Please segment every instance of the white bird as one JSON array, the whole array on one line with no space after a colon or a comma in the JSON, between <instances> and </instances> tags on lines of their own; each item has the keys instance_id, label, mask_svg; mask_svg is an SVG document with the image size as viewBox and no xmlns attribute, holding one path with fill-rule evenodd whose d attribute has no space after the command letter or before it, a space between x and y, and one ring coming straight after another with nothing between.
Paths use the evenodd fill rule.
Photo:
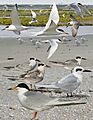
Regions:
<instances>
[{"instance_id":1,"label":"white bird","mask_svg":"<svg viewBox=\"0 0 93 120\"><path fill-rule=\"evenodd\" d=\"M37 16L35 12L31 10L32 18L32 20L28 23L31 24L37 22L38 22L36 18L36 16Z\"/></svg>"},{"instance_id":2,"label":"white bird","mask_svg":"<svg viewBox=\"0 0 93 120\"><path fill-rule=\"evenodd\" d=\"M8 89L9 90L14 90L18 91L18 94L17 94L20 104L27 109L34 111L34 115L32 119L30 120L36 120L37 114L37 112L43 111L54 107L55 106L61 106L70 105L71 103L71 101L62 101L58 98L50 98L49 96L44 94L45 93L33 91L31 89L31 92L29 88L25 83L21 83L16 86ZM82 102L78 101L74 102L76 101L72 101L76 104L84 104L87 102Z\"/></svg>"},{"instance_id":3,"label":"white bird","mask_svg":"<svg viewBox=\"0 0 93 120\"><path fill-rule=\"evenodd\" d=\"M70 93L72 97L72 92L76 90L80 85L82 82L83 77L82 74L84 72L93 72L90 70L86 70L82 67L81 66L77 66L73 69L72 73L66 76L60 80L59 81L52 83L54 84L46 85L39 85L39 89L40 87L43 88L41 87L45 88L54 89L59 89L63 92L67 93L67 95L68 97Z\"/></svg>"},{"instance_id":4,"label":"white bird","mask_svg":"<svg viewBox=\"0 0 93 120\"><path fill-rule=\"evenodd\" d=\"M73 26L71 28L72 30L72 36L75 38L77 34L79 27L80 23L75 19L75 16L74 18L71 14L70 16L71 22L68 22L67 24L67 28L69 24Z\"/></svg>"},{"instance_id":5,"label":"white bird","mask_svg":"<svg viewBox=\"0 0 93 120\"><path fill-rule=\"evenodd\" d=\"M66 62L56 61L48 61L51 62L54 64L61 65L66 69L70 70L74 68L75 66L79 65L80 67L82 60L86 60L86 58L80 56L76 56L76 58L75 59L71 59L64 61Z\"/></svg>"},{"instance_id":6,"label":"white bird","mask_svg":"<svg viewBox=\"0 0 93 120\"><path fill-rule=\"evenodd\" d=\"M49 19L47 23L46 24L46 25L43 30L38 32L34 34L32 38L36 37L36 35L38 39L40 37L41 39L42 36L47 37L47 39L52 36L53 39L55 39L55 35L58 39L59 36L56 35L62 35L60 36L64 35L62 33L66 34L67 36L67 33L66 33L61 30L62 31L57 30L57 25L59 21L59 16L57 7L55 3L54 3L50 13Z\"/></svg>"},{"instance_id":7,"label":"white bird","mask_svg":"<svg viewBox=\"0 0 93 120\"><path fill-rule=\"evenodd\" d=\"M29 27L23 26L22 26L19 18L17 8L18 10L17 5L16 3L14 7L14 8L11 13L12 24L8 26L7 26L3 29L1 30L5 30L12 31L16 34L19 35L21 34L21 31L29 29Z\"/></svg>"},{"instance_id":8,"label":"white bird","mask_svg":"<svg viewBox=\"0 0 93 120\"><path fill-rule=\"evenodd\" d=\"M60 39L49 39L51 40L46 40L41 42L49 42L50 46L48 47L47 52L49 52L49 54L47 58L48 59L52 56L57 49L58 47L58 43L62 42L61 41Z\"/></svg>"}]
</instances>

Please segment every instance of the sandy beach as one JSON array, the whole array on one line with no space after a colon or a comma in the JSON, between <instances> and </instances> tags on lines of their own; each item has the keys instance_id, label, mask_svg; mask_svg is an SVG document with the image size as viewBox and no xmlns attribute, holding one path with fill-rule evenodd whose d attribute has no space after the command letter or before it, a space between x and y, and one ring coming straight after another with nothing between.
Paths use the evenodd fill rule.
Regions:
<instances>
[{"instance_id":1,"label":"sandy beach","mask_svg":"<svg viewBox=\"0 0 93 120\"><path fill-rule=\"evenodd\" d=\"M59 80L66 75L70 73L70 71L69 70L65 70L63 67L59 66L55 66L49 63L49 61L50 60L60 61L64 61L69 59L74 58L77 56L81 56L86 58L87 60L82 62L82 66L89 69L93 70L93 35L85 35L86 40L84 44L82 42L80 46L76 46L74 40L67 42L67 44L59 44L59 48L57 50L48 61L47 58L48 54L47 52L48 44L43 44L39 49L35 46L29 41L22 43L24 44L19 44L19 42L15 39L17 38L0 38L0 119L3 120L30 120L33 116L33 112L22 107L18 100L16 93L17 95L17 93L13 91L8 91L7 89L12 86L15 85L21 81L15 80L16 81L10 80L6 77L4 76L17 76L24 72L22 71L24 70L19 70L15 67L19 64L24 64L28 61L31 56L35 57L39 59L43 62L51 66L51 68L46 68L44 80L40 83L45 83L45 84L53 82L51 81L55 81ZM77 91L74 92L78 95L71 98L66 98L66 94L62 93L61 96L57 94L53 96L58 96L63 100L80 100L87 101L87 104L77 105L63 106L59 107L55 107L49 110L44 111L40 113L38 113L37 117L41 120L41 113L42 113L42 120L93 120L93 72L89 73L84 73L84 76L82 84L80 86ZM8 69L4 68L9 66L11 66L14 68ZM10 57L15 59L12 60L8 60ZM89 91L92 90L92 92Z\"/></svg>"}]
</instances>

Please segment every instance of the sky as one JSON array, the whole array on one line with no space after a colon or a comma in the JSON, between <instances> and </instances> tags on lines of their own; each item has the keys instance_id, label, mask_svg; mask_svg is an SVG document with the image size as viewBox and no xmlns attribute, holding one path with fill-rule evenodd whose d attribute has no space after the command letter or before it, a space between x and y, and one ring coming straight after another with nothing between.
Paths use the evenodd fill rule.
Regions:
<instances>
[{"instance_id":1,"label":"sky","mask_svg":"<svg viewBox=\"0 0 93 120\"><path fill-rule=\"evenodd\" d=\"M52 4L53 2L54 1L57 3L55 4L60 4L58 3L63 4L67 4L75 2L79 2L83 4L87 4L91 5L92 4L93 6L93 0L4 0L0 0L0 4L16 4L14 3L21 4Z\"/></svg>"}]
</instances>

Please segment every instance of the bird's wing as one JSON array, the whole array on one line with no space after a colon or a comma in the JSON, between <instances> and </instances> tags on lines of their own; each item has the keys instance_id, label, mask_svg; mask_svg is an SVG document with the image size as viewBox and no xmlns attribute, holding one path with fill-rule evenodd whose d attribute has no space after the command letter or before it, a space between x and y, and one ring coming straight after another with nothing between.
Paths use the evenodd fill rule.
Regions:
<instances>
[{"instance_id":1,"label":"bird's wing","mask_svg":"<svg viewBox=\"0 0 93 120\"><path fill-rule=\"evenodd\" d=\"M36 85L40 90L40 88L47 89L45 88L50 89L59 89L66 90L67 89L68 91L69 87L73 86L71 87L75 86L75 82L77 85L77 78L72 74L70 74L60 80L51 84L42 85L44 84L40 85Z\"/></svg>"},{"instance_id":2,"label":"bird's wing","mask_svg":"<svg viewBox=\"0 0 93 120\"><path fill-rule=\"evenodd\" d=\"M20 35L22 33L19 31L15 31L17 30L13 31L15 34Z\"/></svg>"},{"instance_id":3,"label":"bird's wing","mask_svg":"<svg viewBox=\"0 0 93 120\"><path fill-rule=\"evenodd\" d=\"M32 18L36 18L36 13L33 11L31 11L32 15Z\"/></svg>"},{"instance_id":4,"label":"bird's wing","mask_svg":"<svg viewBox=\"0 0 93 120\"><path fill-rule=\"evenodd\" d=\"M50 14L48 22L47 22L45 27L43 31L44 34L48 33L51 34L52 33L53 35L55 31L56 32L57 25L59 21L59 17L58 10L55 3L54 3L51 11Z\"/></svg>"},{"instance_id":5,"label":"bird's wing","mask_svg":"<svg viewBox=\"0 0 93 120\"><path fill-rule=\"evenodd\" d=\"M75 85L77 82L77 77L76 77L72 74L70 74L68 75L57 82L56 85L60 88L65 90L72 86L76 86Z\"/></svg>"},{"instance_id":6,"label":"bird's wing","mask_svg":"<svg viewBox=\"0 0 93 120\"><path fill-rule=\"evenodd\" d=\"M73 26L71 27L72 31L72 35L74 38L77 34L78 30Z\"/></svg>"},{"instance_id":7,"label":"bird's wing","mask_svg":"<svg viewBox=\"0 0 93 120\"><path fill-rule=\"evenodd\" d=\"M83 17L82 13L81 15L81 10L76 3L74 4L75 3L71 4L70 3L70 7L81 17Z\"/></svg>"},{"instance_id":8,"label":"bird's wing","mask_svg":"<svg viewBox=\"0 0 93 120\"><path fill-rule=\"evenodd\" d=\"M21 25L20 20L18 14L18 12L16 6L14 6L14 8L11 13L12 24L16 26L20 26Z\"/></svg>"},{"instance_id":9,"label":"bird's wing","mask_svg":"<svg viewBox=\"0 0 93 120\"><path fill-rule=\"evenodd\" d=\"M49 47L49 52L48 59L53 55L56 50L58 46L58 43L54 42L56 41L52 39L51 41L50 39L50 46L52 47Z\"/></svg>"},{"instance_id":10,"label":"bird's wing","mask_svg":"<svg viewBox=\"0 0 93 120\"><path fill-rule=\"evenodd\" d=\"M52 100L53 99L48 96L44 94L39 92L35 92L31 91L32 92L28 91L30 92L26 92L25 95L27 98L24 105L26 105L24 106L29 108L27 109L33 109L31 110L40 111L48 108L50 108L46 106L48 102Z\"/></svg>"},{"instance_id":11,"label":"bird's wing","mask_svg":"<svg viewBox=\"0 0 93 120\"><path fill-rule=\"evenodd\" d=\"M78 5L82 12L86 13L90 15L91 15L90 11L85 7L87 6L85 6L80 3Z\"/></svg>"},{"instance_id":12,"label":"bird's wing","mask_svg":"<svg viewBox=\"0 0 93 120\"><path fill-rule=\"evenodd\" d=\"M66 60L64 63L64 65L70 65L78 62L74 59L69 59L71 60Z\"/></svg>"},{"instance_id":13,"label":"bird's wing","mask_svg":"<svg viewBox=\"0 0 93 120\"><path fill-rule=\"evenodd\" d=\"M35 71L30 72L27 74L26 74L24 78L35 78L33 79L37 78L40 73L40 71L39 70L35 70Z\"/></svg>"}]
</instances>

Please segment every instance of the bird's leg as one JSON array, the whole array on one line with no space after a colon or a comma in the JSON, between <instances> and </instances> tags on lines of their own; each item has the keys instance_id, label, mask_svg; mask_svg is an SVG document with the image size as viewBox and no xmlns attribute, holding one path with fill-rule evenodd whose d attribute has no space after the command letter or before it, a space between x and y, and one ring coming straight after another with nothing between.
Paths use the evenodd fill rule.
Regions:
<instances>
[{"instance_id":1,"label":"bird's leg","mask_svg":"<svg viewBox=\"0 0 93 120\"><path fill-rule=\"evenodd\" d=\"M37 112L34 112L34 120L36 120L36 118Z\"/></svg>"},{"instance_id":2,"label":"bird's leg","mask_svg":"<svg viewBox=\"0 0 93 120\"><path fill-rule=\"evenodd\" d=\"M72 91L70 97L73 97Z\"/></svg>"},{"instance_id":3,"label":"bird's leg","mask_svg":"<svg viewBox=\"0 0 93 120\"><path fill-rule=\"evenodd\" d=\"M69 97L69 94L67 92L67 97Z\"/></svg>"},{"instance_id":4,"label":"bird's leg","mask_svg":"<svg viewBox=\"0 0 93 120\"><path fill-rule=\"evenodd\" d=\"M36 118L37 112L34 112L34 115L32 119L30 120L38 120Z\"/></svg>"}]
</instances>

